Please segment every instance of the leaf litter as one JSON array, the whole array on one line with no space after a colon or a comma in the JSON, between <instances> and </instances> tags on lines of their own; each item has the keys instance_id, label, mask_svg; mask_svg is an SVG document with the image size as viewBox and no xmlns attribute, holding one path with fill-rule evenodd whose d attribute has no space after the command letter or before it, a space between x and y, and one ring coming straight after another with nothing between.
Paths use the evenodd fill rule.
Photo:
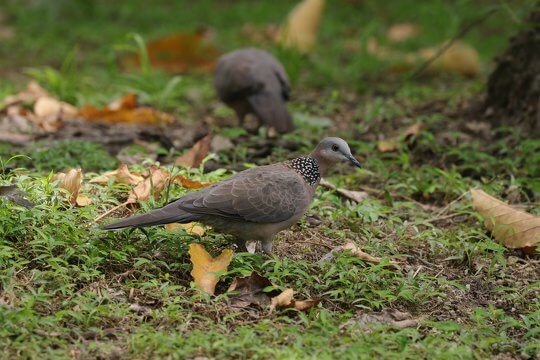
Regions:
<instances>
[{"instance_id":1,"label":"leaf litter","mask_svg":"<svg viewBox=\"0 0 540 360\"><path fill-rule=\"evenodd\" d=\"M213 31L209 28L201 28L194 31L173 33L150 41L145 45L146 49L145 55L137 54L130 54L124 55L121 59L123 66L128 69L140 68L144 61L143 57L146 55L150 64L152 68L165 70L174 73L183 73L194 70L206 72L211 72L220 53L213 41Z\"/></svg>"},{"instance_id":2,"label":"leaf litter","mask_svg":"<svg viewBox=\"0 0 540 360\"><path fill-rule=\"evenodd\" d=\"M229 305L236 308L245 308L252 305L257 305L263 308L268 308L270 312L280 309L295 309L301 311L305 311L317 306L321 299L299 301L294 299L294 291L291 287L279 292L269 279L261 275L256 272L252 272L249 276L235 278L226 292L236 292L233 294L229 295Z\"/></svg>"},{"instance_id":3,"label":"leaf litter","mask_svg":"<svg viewBox=\"0 0 540 360\"><path fill-rule=\"evenodd\" d=\"M482 215L485 225L492 233L495 239L510 248L524 248L536 246L540 240L540 217L517 209L489 195L482 190L470 189L473 201L473 207Z\"/></svg>"}]
</instances>

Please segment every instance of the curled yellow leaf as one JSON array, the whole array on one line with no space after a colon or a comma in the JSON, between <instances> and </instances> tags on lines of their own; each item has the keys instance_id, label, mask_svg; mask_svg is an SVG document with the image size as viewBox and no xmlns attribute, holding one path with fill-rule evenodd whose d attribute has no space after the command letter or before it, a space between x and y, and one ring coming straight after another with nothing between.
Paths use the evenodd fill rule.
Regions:
<instances>
[{"instance_id":1,"label":"curled yellow leaf","mask_svg":"<svg viewBox=\"0 0 540 360\"><path fill-rule=\"evenodd\" d=\"M205 292L211 295L214 295L216 286L220 276L220 273L226 272L229 265L232 259L233 251L229 249L225 249L218 257L212 258L210 254L200 244L192 243L189 247L189 252L193 268L191 274L194 279L196 287Z\"/></svg>"}]
</instances>

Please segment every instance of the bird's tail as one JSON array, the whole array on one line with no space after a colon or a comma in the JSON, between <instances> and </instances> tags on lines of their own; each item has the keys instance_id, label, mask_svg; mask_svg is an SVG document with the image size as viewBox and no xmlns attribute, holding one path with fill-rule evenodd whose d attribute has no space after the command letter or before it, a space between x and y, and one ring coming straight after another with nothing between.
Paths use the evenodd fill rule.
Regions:
<instances>
[{"instance_id":1,"label":"bird's tail","mask_svg":"<svg viewBox=\"0 0 540 360\"><path fill-rule=\"evenodd\" d=\"M277 95L267 92L261 92L248 97L248 100L258 118L267 126L275 128L276 131L280 133L292 132L295 128L293 123L292 118L283 99Z\"/></svg>"},{"instance_id":2,"label":"bird's tail","mask_svg":"<svg viewBox=\"0 0 540 360\"><path fill-rule=\"evenodd\" d=\"M99 228L103 230L110 230L127 228L132 227L143 227L168 224L173 222L186 223L201 219L201 215L193 214L179 208L177 204L172 203L161 208L153 210L147 213L134 216L113 222Z\"/></svg>"}]
</instances>

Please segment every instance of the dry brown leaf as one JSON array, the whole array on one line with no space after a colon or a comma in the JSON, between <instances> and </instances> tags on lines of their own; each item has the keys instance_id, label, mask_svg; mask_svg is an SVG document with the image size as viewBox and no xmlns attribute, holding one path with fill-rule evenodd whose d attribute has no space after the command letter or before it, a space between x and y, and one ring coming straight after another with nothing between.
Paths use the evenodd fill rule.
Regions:
<instances>
[{"instance_id":1,"label":"dry brown leaf","mask_svg":"<svg viewBox=\"0 0 540 360\"><path fill-rule=\"evenodd\" d=\"M277 296L271 298L270 313L279 308L288 309L295 309L301 311L305 311L310 309L316 306L320 301L319 299L310 300L304 301L296 301L294 298L294 290L290 288L285 290Z\"/></svg>"},{"instance_id":2,"label":"dry brown leaf","mask_svg":"<svg viewBox=\"0 0 540 360\"><path fill-rule=\"evenodd\" d=\"M278 34L278 43L286 47L296 48L303 52L308 52L315 44L317 40L317 34L324 8L325 0L304 0L292 10L284 24L281 27Z\"/></svg>"},{"instance_id":3,"label":"dry brown leaf","mask_svg":"<svg viewBox=\"0 0 540 360\"><path fill-rule=\"evenodd\" d=\"M82 207L90 205L92 203L93 199L83 194L78 194L76 201L77 206Z\"/></svg>"},{"instance_id":4,"label":"dry brown leaf","mask_svg":"<svg viewBox=\"0 0 540 360\"><path fill-rule=\"evenodd\" d=\"M234 307L243 308L253 304L265 306L270 304L270 294L263 291L265 288L273 285L269 279L260 275L256 272L252 272L251 275L243 277L236 277L231 284L227 291L230 292L234 291L238 293L230 295L230 304Z\"/></svg>"},{"instance_id":5,"label":"dry brown leaf","mask_svg":"<svg viewBox=\"0 0 540 360\"><path fill-rule=\"evenodd\" d=\"M472 189L470 190L473 200L473 207L484 217L485 226L491 231L494 238L509 248L522 248L536 246L540 240L540 217L517 209L489 195L482 190Z\"/></svg>"},{"instance_id":6,"label":"dry brown leaf","mask_svg":"<svg viewBox=\"0 0 540 360\"><path fill-rule=\"evenodd\" d=\"M373 256L364 252L353 243L349 242L342 246L343 250L350 250L352 254L362 260L370 262L377 264L380 263L381 259Z\"/></svg>"},{"instance_id":7,"label":"dry brown leaf","mask_svg":"<svg viewBox=\"0 0 540 360\"><path fill-rule=\"evenodd\" d=\"M4 99L2 108L6 108L10 106L26 102L31 103L42 97L51 97L49 93L45 90L35 81L30 81L28 84L26 89L18 93L18 94L6 96Z\"/></svg>"},{"instance_id":8,"label":"dry brown leaf","mask_svg":"<svg viewBox=\"0 0 540 360\"><path fill-rule=\"evenodd\" d=\"M348 321L347 324L355 324L359 325L363 328L372 324L386 324L398 328L416 327L418 325L418 321L412 318L412 316L408 313L401 312L397 310L393 309L385 309L378 313L367 313L361 314L355 318Z\"/></svg>"},{"instance_id":9,"label":"dry brown leaf","mask_svg":"<svg viewBox=\"0 0 540 360\"><path fill-rule=\"evenodd\" d=\"M60 187L67 190L71 194L69 201L72 205L76 203L76 200L80 190L83 180L82 169L71 169L66 173L60 172L54 175L52 178L53 181L60 181L59 186Z\"/></svg>"},{"instance_id":10,"label":"dry brown leaf","mask_svg":"<svg viewBox=\"0 0 540 360\"><path fill-rule=\"evenodd\" d=\"M344 245L338 246L328 253L323 256L318 262L321 263L331 261L339 254L347 250L351 252L352 255L364 261L373 263L378 264L381 262L381 259L373 256L364 252L356 245L352 242L349 242ZM399 267L396 261L390 260L391 267L398 269Z\"/></svg>"},{"instance_id":11,"label":"dry brown leaf","mask_svg":"<svg viewBox=\"0 0 540 360\"><path fill-rule=\"evenodd\" d=\"M189 167L191 168L200 166L203 160L208 154L210 149L211 141L211 135L207 135L195 143L193 147L187 152L179 157L175 160L175 164L180 166Z\"/></svg>"},{"instance_id":12,"label":"dry brown leaf","mask_svg":"<svg viewBox=\"0 0 540 360\"><path fill-rule=\"evenodd\" d=\"M21 120L25 120L28 128L25 132L33 132L37 130L48 132L57 132L62 126L65 119L74 118L77 114L76 108L69 104L56 99L49 94L35 82L30 82L26 89L17 94L8 96L4 100L4 105L0 110L5 111L15 128L20 128ZM33 105L31 111L22 104Z\"/></svg>"},{"instance_id":13,"label":"dry brown leaf","mask_svg":"<svg viewBox=\"0 0 540 360\"><path fill-rule=\"evenodd\" d=\"M143 181L137 184L132 190L128 198L127 203L134 203L140 201L144 201L148 200L153 192L155 198L159 197L162 191L165 187L171 175L168 171L157 166L152 166L149 171L149 176Z\"/></svg>"},{"instance_id":14,"label":"dry brown leaf","mask_svg":"<svg viewBox=\"0 0 540 360\"><path fill-rule=\"evenodd\" d=\"M176 175L174 179L175 182L179 182L181 183L183 187L190 189L195 189L209 186L213 184L212 182L201 182L192 180L184 177L185 176L180 175Z\"/></svg>"},{"instance_id":15,"label":"dry brown leaf","mask_svg":"<svg viewBox=\"0 0 540 360\"><path fill-rule=\"evenodd\" d=\"M220 54L212 40L213 32L209 29L204 28L193 32L183 32L175 33L148 42L146 47L149 60L152 67L161 69L176 73L182 73L191 70L199 70L209 72L213 70L216 61ZM123 65L128 68L140 67L140 59L138 55L131 54L123 57L122 61Z\"/></svg>"},{"instance_id":16,"label":"dry brown leaf","mask_svg":"<svg viewBox=\"0 0 540 360\"><path fill-rule=\"evenodd\" d=\"M200 244L192 243L189 250L191 261L193 265L193 269L191 273L194 279L196 287L205 292L211 295L214 295L216 285L219 280L220 273L226 272L229 265L232 259L233 251L229 249L225 249L218 257L212 258L210 254Z\"/></svg>"},{"instance_id":17,"label":"dry brown leaf","mask_svg":"<svg viewBox=\"0 0 540 360\"><path fill-rule=\"evenodd\" d=\"M96 183L100 184L107 183L113 176L115 179L115 183L125 184L132 185L137 185L145 179L141 176L136 174L131 173L128 168L126 164L121 164L116 170L107 172L97 177L90 180L90 183Z\"/></svg>"},{"instance_id":18,"label":"dry brown leaf","mask_svg":"<svg viewBox=\"0 0 540 360\"><path fill-rule=\"evenodd\" d=\"M274 311L276 308L281 307L288 307L292 304L294 295L294 290L289 288L289 289L284 290L283 292L276 296L272 298L271 299L270 312Z\"/></svg>"},{"instance_id":19,"label":"dry brown leaf","mask_svg":"<svg viewBox=\"0 0 540 360\"><path fill-rule=\"evenodd\" d=\"M211 148L213 152L218 152L223 150L230 149L234 148L234 144L229 138L219 135L217 135L212 138L211 144Z\"/></svg>"},{"instance_id":20,"label":"dry brown leaf","mask_svg":"<svg viewBox=\"0 0 540 360\"><path fill-rule=\"evenodd\" d=\"M393 139L381 140L377 142L377 147L380 152L392 152L397 150L398 146L398 142L396 138L391 138Z\"/></svg>"},{"instance_id":21,"label":"dry brown leaf","mask_svg":"<svg viewBox=\"0 0 540 360\"><path fill-rule=\"evenodd\" d=\"M153 192L155 198L159 197L160 194L170 179L171 175L168 171L157 166L152 166L147 172L143 181L140 182L131 190L127 200L123 203L112 208L94 219L96 222L105 217L116 210L129 204L133 204L139 201L147 201Z\"/></svg>"},{"instance_id":22,"label":"dry brown leaf","mask_svg":"<svg viewBox=\"0 0 540 360\"><path fill-rule=\"evenodd\" d=\"M336 186L329 182L325 179L321 179L320 181L320 185L331 189L336 191L339 194L347 198L356 202L360 202L364 200L369 197L369 194L365 192L361 191L354 191L341 188L337 188Z\"/></svg>"},{"instance_id":23,"label":"dry brown leaf","mask_svg":"<svg viewBox=\"0 0 540 360\"><path fill-rule=\"evenodd\" d=\"M429 74L444 72L456 73L471 77L477 76L480 72L481 65L479 55L476 49L460 41L456 41L437 58L426 68L425 72ZM437 52L445 45L444 43L437 47L421 49L416 53L412 53L399 57L405 60L392 69L397 72L409 71L416 68L419 64L427 61L434 57Z\"/></svg>"},{"instance_id":24,"label":"dry brown leaf","mask_svg":"<svg viewBox=\"0 0 540 360\"><path fill-rule=\"evenodd\" d=\"M423 124L418 122L407 127L402 133L403 138L406 140L413 136L418 136L420 132Z\"/></svg>"},{"instance_id":25,"label":"dry brown leaf","mask_svg":"<svg viewBox=\"0 0 540 360\"><path fill-rule=\"evenodd\" d=\"M98 121L114 123L152 124L166 124L171 123L175 120L172 115L157 110L151 107L142 107L138 106L136 94L127 94L122 98L114 101L104 108L100 109L87 105L82 107L78 112L79 116L89 121Z\"/></svg>"},{"instance_id":26,"label":"dry brown leaf","mask_svg":"<svg viewBox=\"0 0 540 360\"><path fill-rule=\"evenodd\" d=\"M422 128L422 123L416 123L409 126L401 131L401 135L394 136L385 140L381 140L377 142L377 147L380 152L392 152L397 150L400 142L400 140L406 141L412 137L418 136Z\"/></svg>"},{"instance_id":27,"label":"dry brown leaf","mask_svg":"<svg viewBox=\"0 0 540 360\"><path fill-rule=\"evenodd\" d=\"M185 230L188 234L195 234L201 236L203 236L205 232L205 229L201 226L192 222L190 223L183 224L179 223L175 223L165 224L164 228L169 231L173 231L176 229L181 228Z\"/></svg>"},{"instance_id":28,"label":"dry brown leaf","mask_svg":"<svg viewBox=\"0 0 540 360\"><path fill-rule=\"evenodd\" d=\"M297 310L302 311L306 311L318 305L320 301L320 299L314 299L312 300L296 301L295 299L294 304L294 308Z\"/></svg>"},{"instance_id":29,"label":"dry brown leaf","mask_svg":"<svg viewBox=\"0 0 540 360\"><path fill-rule=\"evenodd\" d=\"M78 111L75 107L67 103L63 102L51 97L41 97L36 100L34 107L34 114L39 118L44 118L54 116L61 116L64 118L72 118L76 116Z\"/></svg>"},{"instance_id":30,"label":"dry brown leaf","mask_svg":"<svg viewBox=\"0 0 540 360\"><path fill-rule=\"evenodd\" d=\"M261 26L255 25L251 23L246 23L241 27L240 34L248 39L252 42L257 43L268 43L276 41L278 34L279 30L279 26L274 24L270 24Z\"/></svg>"},{"instance_id":31,"label":"dry brown leaf","mask_svg":"<svg viewBox=\"0 0 540 360\"><path fill-rule=\"evenodd\" d=\"M270 305L270 313L279 308L293 308L300 311L306 311L317 305L321 301L317 299L302 301L298 301L294 300L294 293L293 289L287 289L280 293L275 290L268 292L263 292L264 289L273 285L269 279L260 275L254 271L248 276L235 278L227 292L235 291L238 293L230 295L230 302L231 306L243 308L253 304L264 306Z\"/></svg>"},{"instance_id":32,"label":"dry brown leaf","mask_svg":"<svg viewBox=\"0 0 540 360\"><path fill-rule=\"evenodd\" d=\"M409 23L399 23L390 27L387 32L387 37L390 42L398 43L417 36L421 34L421 31L419 26L415 24Z\"/></svg>"}]
</instances>

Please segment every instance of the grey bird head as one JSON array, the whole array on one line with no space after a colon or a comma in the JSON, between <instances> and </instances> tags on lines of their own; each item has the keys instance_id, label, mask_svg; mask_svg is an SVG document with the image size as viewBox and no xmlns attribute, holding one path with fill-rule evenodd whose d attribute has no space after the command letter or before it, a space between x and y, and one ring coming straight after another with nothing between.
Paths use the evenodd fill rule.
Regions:
<instances>
[{"instance_id":1,"label":"grey bird head","mask_svg":"<svg viewBox=\"0 0 540 360\"><path fill-rule=\"evenodd\" d=\"M348 144L345 140L337 137L328 137L321 140L315 149L310 155L310 157L315 158L318 162L322 172L335 163L347 161L358 167L362 167L360 163L352 154Z\"/></svg>"}]
</instances>

